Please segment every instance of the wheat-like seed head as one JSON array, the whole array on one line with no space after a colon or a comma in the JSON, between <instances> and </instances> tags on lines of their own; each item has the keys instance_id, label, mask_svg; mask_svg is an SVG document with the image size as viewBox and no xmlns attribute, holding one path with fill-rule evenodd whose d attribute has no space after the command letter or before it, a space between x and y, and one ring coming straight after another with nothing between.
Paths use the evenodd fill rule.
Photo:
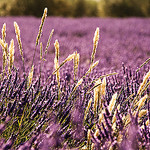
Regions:
<instances>
[{"instance_id":1,"label":"wheat-like seed head","mask_svg":"<svg viewBox=\"0 0 150 150\"><path fill-rule=\"evenodd\" d=\"M117 122L113 123L112 128L114 132L116 129L116 123Z\"/></svg>"},{"instance_id":2,"label":"wheat-like seed head","mask_svg":"<svg viewBox=\"0 0 150 150\"><path fill-rule=\"evenodd\" d=\"M88 105L85 112L84 120L86 120L89 110L91 106L92 100L92 98L91 98L88 103Z\"/></svg>"},{"instance_id":3,"label":"wheat-like seed head","mask_svg":"<svg viewBox=\"0 0 150 150\"><path fill-rule=\"evenodd\" d=\"M3 74L5 71L6 66L7 62L7 58L6 53L7 52L3 51Z\"/></svg>"},{"instance_id":4,"label":"wheat-like seed head","mask_svg":"<svg viewBox=\"0 0 150 150\"><path fill-rule=\"evenodd\" d=\"M97 28L94 35L93 42L93 51L91 57L91 64L93 64L95 57L96 49L98 44L99 36L99 28Z\"/></svg>"},{"instance_id":5,"label":"wheat-like seed head","mask_svg":"<svg viewBox=\"0 0 150 150\"><path fill-rule=\"evenodd\" d=\"M5 44L3 40L0 38L0 44L2 48L5 48Z\"/></svg>"},{"instance_id":6,"label":"wheat-like seed head","mask_svg":"<svg viewBox=\"0 0 150 150\"><path fill-rule=\"evenodd\" d=\"M116 115L117 111L115 110L112 120L112 124L114 124L116 121L117 120Z\"/></svg>"},{"instance_id":7,"label":"wheat-like seed head","mask_svg":"<svg viewBox=\"0 0 150 150\"><path fill-rule=\"evenodd\" d=\"M7 56L8 56L8 45L9 44L5 43L4 42L0 37L0 44L2 48L3 51L5 51Z\"/></svg>"},{"instance_id":8,"label":"wheat-like seed head","mask_svg":"<svg viewBox=\"0 0 150 150\"><path fill-rule=\"evenodd\" d=\"M131 119L129 113L126 117L126 119L125 126L126 126L130 123Z\"/></svg>"},{"instance_id":9,"label":"wheat-like seed head","mask_svg":"<svg viewBox=\"0 0 150 150\"><path fill-rule=\"evenodd\" d=\"M78 69L79 63L79 55L76 51L75 53L74 58L74 80L75 80Z\"/></svg>"},{"instance_id":10,"label":"wheat-like seed head","mask_svg":"<svg viewBox=\"0 0 150 150\"><path fill-rule=\"evenodd\" d=\"M119 134L117 138L117 142L120 143L121 143L121 141L123 140L123 136L120 131Z\"/></svg>"},{"instance_id":11,"label":"wheat-like seed head","mask_svg":"<svg viewBox=\"0 0 150 150\"><path fill-rule=\"evenodd\" d=\"M117 93L115 93L112 97L111 102L110 100L109 107L108 108L110 113L112 113L112 111L114 108L116 101L117 97Z\"/></svg>"},{"instance_id":12,"label":"wheat-like seed head","mask_svg":"<svg viewBox=\"0 0 150 150\"><path fill-rule=\"evenodd\" d=\"M91 138L91 131L92 130L88 129L87 137L87 141L90 142Z\"/></svg>"},{"instance_id":13,"label":"wheat-like seed head","mask_svg":"<svg viewBox=\"0 0 150 150\"><path fill-rule=\"evenodd\" d=\"M74 52L73 54L69 55L66 59L67 62L72 60L73 58L74 60L75 54Z\"/></svg>"},{"instance_id":14,"label":"wheat-like seed head","mask_svg":"<svg viewBox=\"0 0 150 150\"><path fill-rule=\"evenodd\" d=\"M140 118L147 114L148 111L146 110L141 110L138 115L139 119Z\"/></svg>"},{"instance_id":15,"label":"wheat-like seed head","mask_svg":"<svg viewBox=\"0 0 150 150\"><path fill-rule=\"evenodd\" d=\"M14 63L14 40L12 39L10 43L9 50L9 59L8 68L10 74L11 70L11 69Z\"/></svg>"},{"instance_id":16,"label":"wheat-like seed head","mask_svg":"<svg viewBox=\"0 0 150 150\"><path fill-rule=\"evenodd\" d=\"M95 145L96 144L92 143L91 148L91 150L95 150Z\"/></svg>"},{"instance_id":17,"label":"wheat-like seed head","mask_svg":"<svg viewBox=\"0 0 150 150\"><path fill-rule=\"evenodd\" d=\"M54 32L54 29L52 29L52 30L49 37L45 50L45 55L47 53L48 47L49 49L51 39Z\"/></svg>"},{"instance_id":18,"label":"wheat-like seed head","mask_svg":"<svg viewBox=\"0 0 150 150\"><path fill-rule=\"evenodd\" d=\"M44 11L41 21L40 28L39 26L39 30L36 40L36 47L39 43L39 40L41 36L42 30L44 23L45 20L47 16L47 8L45 8Z\"/></svg>"},{"instance_id":19,"label":"wheat-like seed head","mask_svg":"<svg viewBox=\"0 0 150 150\"><path fill-rule=\"evenodd\" d=\"M59 44L58 40L55 40L54 47L55 45L55 53L54 64L55 70L58 69L58 71L56 73L56 78L58 85L58 89L60 86L60 75L58 67L59 67Z\"/></svg>"},{"instance_id":20,"label":"wheat-like seed head","mask_svg":"<svg viewBox=\"0 0 150 150\"><path fill-rule=\"evenodd\" d=\"M58 40L55 40L54 47L55 45L55 56L58 61L59 58L59 44Z\"/></svg>"},{"instance_id":21,"label":"wheat-like seed head","mask_svg":"<svg viewBox=\"0 0 150 150\"><path fill-rule=\"evenodd\" d=\"M23 70L25 74L24 60L23 53L23 51L22 44L20 34L20 30L18 25L15 21L14 24L15 30L17 41L19 46L20 54L22 58L23 66Z\"/></svg>"},{"instance_id":22,"label":"wheat-like seed head","mask_svg":"<svg viewBox=\"0 0 150 150\"><path fill-rule=\"evenodd\" d=\"M32 65L32 67L29 73L28 78L28 86L29 88L32 82L34 69L34 65Z\"/></svg>"},{"instance_id":23,"label":"wheat-like seed head","mask_svg":"<svg viewBox=\"0 0 150 150\"><path fill-rule=\"evenodd\" d=\"M17 38L20 37L20 30L18 25L17 22L14 22L14 25Z\"/></svg>"},{"instance_id":24,"label":"wheat-like seed head","mask_svg":"<svg viewBox=\"0 0 150 150\"><path fill-rule=\"evenodd\" d=\"M101 90L101 96L104 97L106 93L106 77L104 77L102 81Z\"/></svg>"},{"instance_id":25,"label":"wheat-like seed head","mask_svg":"<svg viewBox=\"0 0 150 150\"><path fill-rule=\"evenodd\" d=\"M97 28L94 35L93 41L94 45L97 45L99 40L99 28L97 26Z\"/></svg>"},{"instance_id":26,"label":"wheat-like seed head","mask_svg":"<svg viewBox=\"0 0 150 150\"><path fill-rule=\"evenodd\" d=\"M140 95L142 90L145 85L147 81L150 76L150 69L149 72L144 76L143 81L140 85L139 89L138 90L137 94Z\"/></svg>"},{"instance_id":27,"label":"wheat-like seed head","mask_svg":"<svg viewBox=\"0 0 150 150\"><path fill-rule=\"evenodd\" d=\"M40 60L42 60L43 52L43 45L41 41L40 46Z\"/></svg>"},{"instance_id":28,"label":"wheat-like seed head","mask_svg":"<svg viewBox=\"0 0 150 150\"><path fill-rule=\"evenodd\" d=\"M138 106L137 110L139 111L144 104L146 99L148 98L148 95L147 94L139 100Z\"/></svg>"},{"instance_id":29,"label":"wheat-like seed head","mask_svg":"<svg viewBox=\"0 0 150 150\"><path fill-rule=\"evenodd\" d=\"M4 23L2 29L2 39L5 44L6 40L5 42L6 35L6 23Z\"/></svg>"},{"instance_id":30,"label":"wheat-like seed head","mask_svg":"<svg viewBox=\"0 0 150 150\"><path fill-rule=\"evenodd\" d=\"M146 126L149 126L150 122L149 123L149 118L146 122Z\"/></svg>"},{"instance_id":31,"label":"wheat-like seed head","mask_svg":"<svg viewBox=\"0 0 150 150\"><path fill-rule=\"evenodd\" d=\"M98 137L99 135L99 129L96 129L96 130L94 134L95 137Z\"/></svg>"}]
</instances>

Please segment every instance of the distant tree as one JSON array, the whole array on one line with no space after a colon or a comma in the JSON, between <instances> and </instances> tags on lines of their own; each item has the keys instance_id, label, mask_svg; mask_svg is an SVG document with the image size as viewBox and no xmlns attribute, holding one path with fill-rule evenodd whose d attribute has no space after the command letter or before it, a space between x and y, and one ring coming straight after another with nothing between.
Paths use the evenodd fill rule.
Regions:
<instances>
[{"instance_id":1,"label":"distant tree","mask_svg":"<svg viewBox=\"0 0 150 150\"><path fill-rule=\"evenodd\" d=\"M82 17L86 15L86 5L85 0L77 0L75 6L74 13L74 17Z\"/></svg>"}]
</instances>

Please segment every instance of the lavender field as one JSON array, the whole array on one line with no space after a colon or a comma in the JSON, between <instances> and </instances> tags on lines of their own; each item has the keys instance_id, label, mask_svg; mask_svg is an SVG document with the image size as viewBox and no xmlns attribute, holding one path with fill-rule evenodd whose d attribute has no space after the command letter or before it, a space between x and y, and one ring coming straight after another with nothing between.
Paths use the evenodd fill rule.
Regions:
<instances>
[{"instance_id":1,"label":"lavender field","mask_svg":"<svg viewBox=\"0 0 150 150\"><path fill-rule=\"evenodd\" d=\"M107 69L105 70L114 69L120 69L122 65L122 61L126 66L130 66L133 68L139 67L150 55L150 30L149 26L150 22L150 19L131 18L125 19L110 19L88 18L77 19L55 18L47 18L44 27L42 37L42 41L45 48L50 33L53 28L55 30L52 39L51 45L48 50L47 61L44 65L45 71L50 70L53 66L53 61L55 50L53 44L56 39L58 39L60 44L60 59L62 60L75 51L81 54L80 55L81 61L80 65L88 65L90 62L90 57L93 46L92 47L93 34L97 26L100 28L100 39L96 55L96 59L100 60L99 67L100 70ZM15 39L15 33L13 25L13 22L16 21L20 28L24 54L26 65L28 67L32 59L35 46L36 37L37 35L40 22L40 19L29 17L11 18L0 18L0 27L2 28L3 23L7 23L7 34L10 36L6 36L6 40L9 42L12 38ZM15 42L15 51L16 49L15 58L15 62L16 66L20 68L20 60L19 53L17 53L17 42ZM37 51L36 60L39 60L39 51Z\"/></svg>"},{"instance_id":2,"label":"lavender field","mask_svg":"<svg viewBox=\"0 0 150 150\"><path fill-rule=\"evenodd\" d=\"M0 85L0 149L5 150L9 149L28 150L38 150L58 149L65 150L70 149L93 150L148 150L150 147L150 95L149 87L150 83L150 66L149 62L150 56L150 19L135 18L117 19L85 18L75 19L69 18L47 17L43 15L41 26L40 19L32 17L10 17L0 18L0 28L2 28L2 34L0 41L1 49L0 68L1 72ZM52 29L54 30L47 52L44 52ZM3 24L6 23L6 31Z\"/></svg>"}]
</instances>

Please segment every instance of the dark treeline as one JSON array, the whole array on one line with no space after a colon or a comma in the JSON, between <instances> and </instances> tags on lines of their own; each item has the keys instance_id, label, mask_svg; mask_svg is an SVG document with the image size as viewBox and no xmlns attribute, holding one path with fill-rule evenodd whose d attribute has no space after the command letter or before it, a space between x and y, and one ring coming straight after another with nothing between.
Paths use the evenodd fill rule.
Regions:
<instances>
[{"instance_id":1,"label":"dark treeline","mask_svg":"<svg viewBox=\"0 0 150 150\"><path fill-rule=\"evenodd\" d=\"M24 15L28 16L32 15L35 16L40 17L42 13L44 8L47 7L49 11L49 16L55 16L74 17L82 17L86 16L90 17L94 16L99 17L128 17L132 16L145 17L149 17L150 15L150 0L98 0L100 1L92 0L11 0L13 1L5 0L7 1L0 2L0 16L13 16Z\"/></svg>"}]
</instances>

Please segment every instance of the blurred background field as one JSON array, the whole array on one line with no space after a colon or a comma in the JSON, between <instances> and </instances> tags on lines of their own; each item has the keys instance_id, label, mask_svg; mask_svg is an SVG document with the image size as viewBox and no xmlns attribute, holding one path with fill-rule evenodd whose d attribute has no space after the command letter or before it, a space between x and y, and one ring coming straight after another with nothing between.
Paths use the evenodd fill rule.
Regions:
<instances>
[{"instance_id":1,"label":"blurred background field","mask_svg":"<svg viewBox=\"0 0 150 150\"><path fill-rule=\"evenodd\" d=\"M0 0L0 16L13 16L24 15L31 16L29 15L40 17L42 13L44 8L47 7L49 11L48 10L48 15L51 16L75 17L86 17L84 16L91 17L93 16L98 17L130 17L134 16L139 17L149 17L150 15L150 0Z\"/></svg>"}]
</instances>

